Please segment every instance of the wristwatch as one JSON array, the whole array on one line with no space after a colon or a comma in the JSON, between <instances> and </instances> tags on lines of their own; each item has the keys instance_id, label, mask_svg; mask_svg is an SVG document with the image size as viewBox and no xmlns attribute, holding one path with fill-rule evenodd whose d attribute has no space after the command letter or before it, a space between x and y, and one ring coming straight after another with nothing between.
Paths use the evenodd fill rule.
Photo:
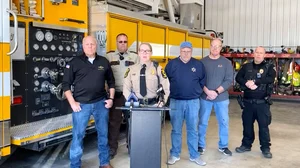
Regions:
<instances>
[{"instance_id":1,"label":"wristwatch","mask_svg":"<svg viewBox=\"0 0 300 168\"><path fill-rule=\"evenodd\" d=\"M218 90L216 88L215 92L219 95L220 94Z\"/></svg>"},{"instance_id":2,"label":"wristwatch","mask_svg":"<svg viewBox=\"0 0 300 168\"><path fill-rule=\"evenodd\" d=\"M110 99L113 101L115 99L111 98L107 98Z\"/></svg>"}]
</instances>

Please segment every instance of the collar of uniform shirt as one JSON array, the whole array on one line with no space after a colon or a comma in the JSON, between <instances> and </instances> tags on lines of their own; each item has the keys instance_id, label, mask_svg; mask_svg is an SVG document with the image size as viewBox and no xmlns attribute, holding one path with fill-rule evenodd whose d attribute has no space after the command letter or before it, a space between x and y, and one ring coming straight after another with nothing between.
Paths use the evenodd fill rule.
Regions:
<instances>
[{"instance_id":1,"label":"collar of uniform shirt","mask_svg":"<svg viewBox=\"0 0 300 168\"><path fill-rule=\"evenodd\" d=\"M143 66L143 64L146 64L146 68L151 66L152 64L152 62L146 62L144 63L140 62L141 69Z\"/></svg>"},{"instance_id":2,"label":"collar of uniform shirt","mask_svg":"<svg viewBox=\"0 0 300 168\"><path fill-rule=\"evenodd\" d=\"M128 50L124 52L123 55L124 57L124 54L127 54L128 56L129 52ZM119 53L122 53L117 50L114 52L119 55Z\"/></svg>"}]
</instances>

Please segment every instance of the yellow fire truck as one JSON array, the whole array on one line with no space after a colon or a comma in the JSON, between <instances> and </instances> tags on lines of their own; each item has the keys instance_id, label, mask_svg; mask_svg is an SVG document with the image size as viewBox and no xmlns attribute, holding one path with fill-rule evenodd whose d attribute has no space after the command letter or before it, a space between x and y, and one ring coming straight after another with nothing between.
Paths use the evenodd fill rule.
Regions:
<instances>
[{"instance_id":1,"label":"yellow fire truck","mask_svg":"<svg viewBox=\"0 0 300 168\"><path fill-rule=\"evenodd\" d=\"M116 49L115 36L120 33L126 33L129 38L129 49L136 51L139 42L148 42L152 44L154 51L153 58L159 61L162 65L166 64L169 58L173 58L179 55L179 44L183 41L192 41L194 48L194 56L199 59L208 53L210 37L193 32L189 27L167 21L125 9L117 5L109 4L105 1L88 0L0 0L0 7L0 122L0 157L11 155L11 147L21 147L33 150L40 151L49 146L72 139L72 121L71 110L61 88L61 82L63 74L63 69L66 63L82 53L82 40L85 35L90 34L96 37L98 44L97 53L104 56L107 51ZM86 133L95 132L92 116Z\"/></svg>"}]
</instances>

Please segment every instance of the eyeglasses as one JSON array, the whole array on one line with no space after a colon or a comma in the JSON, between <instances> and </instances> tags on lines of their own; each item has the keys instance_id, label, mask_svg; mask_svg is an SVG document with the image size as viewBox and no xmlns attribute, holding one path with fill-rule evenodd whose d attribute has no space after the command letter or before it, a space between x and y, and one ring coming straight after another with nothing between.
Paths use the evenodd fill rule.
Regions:
<instances>
[{"instance_id":1,"label":"eyeglasses","mask_svg":"<svg viewBox=\"0 0 300 168\"><path fill-rule=\"evenodd\" d=\"M217 49L223 47L219 45L215 46L211 45L211 48L216 48Z\"/></svg>"},{"instance_id":2,"label":"eyeglasses","mask_svg":"<svg viewBox=\"0 0 300 168\"><path fill-rule=\"evenodd\" d=\"M126 45L127 41L118 41L118 43L121 43L119 44L124 43L125 43Z\"/></svg>"},{"instance_id":3,"label":"eyeglasses","mask_svg":"<svg viewBox=\"0 0 300 168\"><path fill-rule=\"evenodd\" d=\"M146 54L151 53L151 50L139 50L139 52L144 53L148 53Z\"/></svg>"}]
</instances>

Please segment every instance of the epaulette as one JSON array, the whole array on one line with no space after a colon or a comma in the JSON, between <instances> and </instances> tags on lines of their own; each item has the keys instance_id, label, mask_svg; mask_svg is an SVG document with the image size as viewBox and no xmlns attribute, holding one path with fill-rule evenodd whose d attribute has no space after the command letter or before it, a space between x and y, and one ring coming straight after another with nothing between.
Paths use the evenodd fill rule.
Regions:
<instances>
[{"instance_id":1,"label":"epaulette","mask_svg":"<svg viewBox=\"0 0 300 168\"><path fill-rule=\"evenodd\" d=\"M152 60L154 67L157 68L159 64L158 63L156 60Z\"/></svg>"},{"instance_id":2,"label":"epaulette","mask_svg":"<svg viewBox=\"0 0 300 168\"><path fill-rule=\"evenodd\" d=\"M115 50L111 50L106 53L106 54L110 53L115 52Z\"/></svg>"},{"instance_id":3,"label":"epaulette","mask_svg":"<svg viewBox=\"0 0 300 168\"><path fill-rule=\"evenodd\" d=\"M132 53L139 54L137 52L133 51L128 51Z\"/></svg>"}]
</instances>

